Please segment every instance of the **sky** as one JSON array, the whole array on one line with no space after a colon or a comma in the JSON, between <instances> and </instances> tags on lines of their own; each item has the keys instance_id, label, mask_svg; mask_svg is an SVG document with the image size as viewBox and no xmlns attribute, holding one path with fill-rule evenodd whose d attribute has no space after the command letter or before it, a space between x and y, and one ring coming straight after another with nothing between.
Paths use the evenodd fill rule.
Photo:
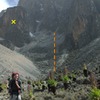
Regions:
<instances>
[{"instance_id":1,"label":"sky","mask_svg":"<svg viewBox=\"0 0 100 100\"><path fill-rule=\"evenodd\" d=\"M3 10L7 9L8 7L12 7L17 5L19 0L0 0L0 12Z\"/></svg>"}]
</instances>

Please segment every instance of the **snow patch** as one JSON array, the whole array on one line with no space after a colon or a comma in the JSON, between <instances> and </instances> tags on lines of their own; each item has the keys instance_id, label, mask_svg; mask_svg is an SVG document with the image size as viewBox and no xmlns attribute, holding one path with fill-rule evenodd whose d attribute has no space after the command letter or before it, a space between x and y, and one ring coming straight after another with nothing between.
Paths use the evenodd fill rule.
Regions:
<instances>
[{"instance_id":1,"label":"snow patch","mask_svg":"<svg viewBox=\"0 0 100 100\"><path fill-rule=\"evenodd\" d=\"M41 21L37 20L35 21L38 23Z\"/></svg>"},{"instance_id":2,"label":"snow patch","mask_svg":"<svg viewBox=\"0 0 100 100\"><path fill-rule=\"evenodd\" d=\"M32 34L34 33L29 32L30 37L34 37L36 36Z\"/></svg>"}]
</instances>

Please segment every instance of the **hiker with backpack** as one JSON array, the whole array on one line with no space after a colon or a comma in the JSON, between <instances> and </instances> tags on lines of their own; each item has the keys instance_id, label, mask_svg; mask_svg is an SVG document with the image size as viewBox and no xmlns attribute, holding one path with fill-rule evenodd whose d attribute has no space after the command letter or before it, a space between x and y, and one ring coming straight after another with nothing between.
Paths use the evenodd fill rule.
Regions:
<instances>
[{"instance_id":1,"label":"hiker with backpack","mask_svg":"<svg viewBox=\"0 0 100 100\"><path fill-rule=\"evenodd\" d=\"M12 76L12 78L9 84L9 88L10 100L21 100L21 83L19 79L19 74L17 73L13 73Z\"/></svg>"}]
</instances>

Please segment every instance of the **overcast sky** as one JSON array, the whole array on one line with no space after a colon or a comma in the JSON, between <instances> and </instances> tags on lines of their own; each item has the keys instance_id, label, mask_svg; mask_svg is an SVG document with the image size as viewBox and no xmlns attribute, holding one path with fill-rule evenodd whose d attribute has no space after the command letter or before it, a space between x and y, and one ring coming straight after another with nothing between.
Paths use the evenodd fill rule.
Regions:
<instances>
[{"instance_id":1,"label":"overcast sky","mask_svg":"<svg viewBox=\"0 0 100 100\"><path fill-rule=\"evenodd\" d=\"M3 10L9 8L7 7L12 7L17 5L19 0L0 0L0 12Z\"/></svg>"}]
</instances>

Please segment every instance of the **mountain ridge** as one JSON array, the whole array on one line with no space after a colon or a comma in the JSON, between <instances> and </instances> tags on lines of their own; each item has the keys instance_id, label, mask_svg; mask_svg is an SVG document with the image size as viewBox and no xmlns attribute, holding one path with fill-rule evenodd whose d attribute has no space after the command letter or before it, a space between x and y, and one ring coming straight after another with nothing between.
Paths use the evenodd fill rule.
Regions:
<instances>
[{"instance_id":1,"label":"mountain ridge","mask_svg":"<svg viewBox=\"0 0 100 100\"><path fill-rule=\"evenodd\" d=\"M74 65L73 60L69 62L66 61L70 59L70 53L77 53L73 55L79 56L79 52L75 51L80 51L84 56L88 56L83 53L85 52L80 50L83 48L87 50L87 45L89 48L90 43L93 43L96 39L100 37L100 15L99 6L100 2L97 0L70 0L29 0L31 1L24 0L20 0L16 9L21 9L20 11L16 10L20 12L19 15L20 16L19 20L17 17L19 16L17 14L15 15L19 21L21 17L22 20L19 23L16 30L11 29L13 31L11 35L12 36L13 32L16 31L16 34L18 37L13 41L9 39L11 43L12 41L13 46L18 46L19 48L18 52L19 52L28 57L40 68L43 70L43 69L48 72L48 70L52 68L53 64L53 54L54 56L53 49L54 49L53 44L53 33L56 32L56 36L57 42L56 40L57 49L56 47L57 55L57 65L58 67L65 66L70 66L70 67ZM86 58L87 57L79 57L79 58L83 60L74 59L79 64L75 64L76 67L81 66L84 62ZM16 8L11 8L13 13L15 9ZM63 59L63 55L69 55L64 58ZM85 63L90 63L90 59ZM21 16L24 12L25 16ZM5 30L7 32L8 36L9 36L9 32ZM8 10L4 13L7 14ZM3 33L2 30L0 33L4 34ZM92 60L95 59L93 56ZM44 68L42 69L41 64ZM25 21L27 23L22 23ZM22 43L20 46L18 44ZM96 44L92 46L97 46ZM73 65L70 65L71 62ZM94 52L95 54L95 50L93 50ZM4 18L4 17L5 16L1 17ZM16 36L13 36L15 38ZM2 20L5 21L7 20Z\"/></svg>"}]
</instances>

